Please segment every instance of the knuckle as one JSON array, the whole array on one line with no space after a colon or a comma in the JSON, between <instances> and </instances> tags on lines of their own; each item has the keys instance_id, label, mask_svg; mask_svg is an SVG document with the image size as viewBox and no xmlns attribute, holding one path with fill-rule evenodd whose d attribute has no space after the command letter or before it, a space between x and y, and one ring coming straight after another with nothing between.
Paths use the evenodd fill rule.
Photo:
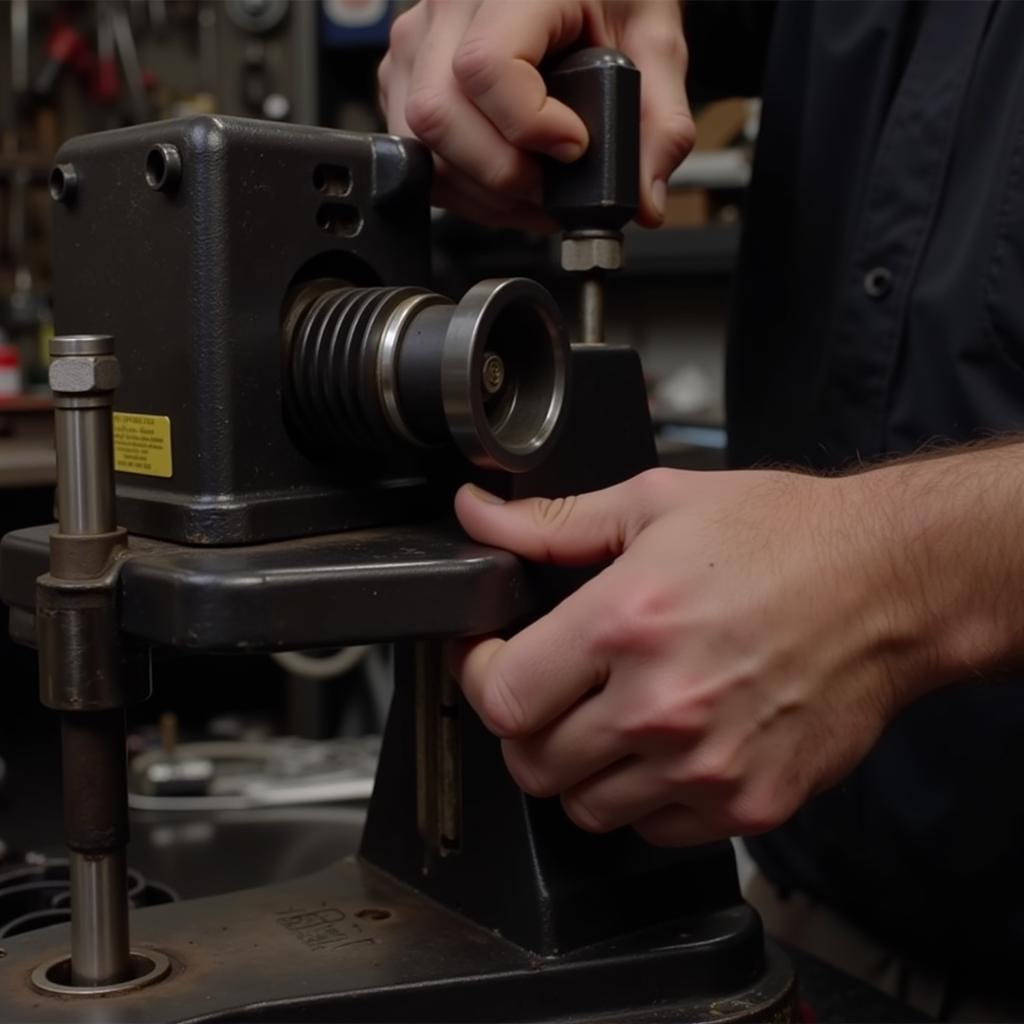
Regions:
<instances>
[{"instance_id":1,"label":"knuckle","mask_svg":"<svg viewBox=\"0 0 1024 1024\"><path fill-rule=\"evenodd\" d=\"M692 117L684 108L677 108L665 114L661 128L660 136L673 164L677 163L690 152L696 141L696 127Z\"/></svg>"},{"instance_id":2,"label":"knuckle","mask_svg":"<svg viewBox=\"0 0 1024 1024\"><path fill-rule=\"evenodd\" d=\"M702 750L684 763L677 780L682 785L716 791L734 791L740 784L742 777L739 758L734 754L723 748L715 748L708 750Z\"/></svg>"},{"instance_id":3,"label":"knuckle","mask_svg":"<svg viewBox=\"0 0 1024 1024\"><path fill-rule=\"evenodd\" d=\"M418 33L417 23L419 19L415 9L410 9L397 17L392 23L389 35L389 47L391 52L401 57L411 57L415 37Z\"/></svg>"},{"instance_id":4,"label":"knuckle","mask_svg":"<svg viewBox=\"0 0 1024 1024\"><path fill-rule=\"evenodd\" d=\"M519 194L524 188L524 175L521 169L514 160L507 159L494 161L482 172L482 183L490 192Z\"/></svg>"},{"instance_id":5,"label":"knuckle","mask_svg":"<svg viewBox=\"0 0 1024 1024\"><path fill-rule=\"evenodd\" d=\"M755 835L767 832L781 825L788 815L783 807L776 801L764 798L741 796L723 805L721 816L721 822L724 831L731 835Z\"/></svg>"},{"instance_id":6,"label":"knuckle","mask_svg":"<svg viewBox=\"0 0 1024 1024\"><path fill-rule=\"evenodd\" d=\"M471 94L478 95L492 88L496 80L498 63L498 56L491 41L481 36L467 37L459 46L452 59L452 71L457 81Z\"/></svg>"},{"instance_id":7,"label":"knuckle","mask_svg":"<svg viewBox=\"0 0 1024 1024\"><path fill-rule=\"evenodd\" d=\"M600 651L608 655L639 654L654 656L663 651L671 640L675 632L670 623L671 596L664 587L653 581L640 579L625 583L617 591L615 601L607 611L605 620L597 633L596 642Z\"/></svg>"},{"instance_id":8,"label":"knuckle","mask_svg":"<svg viewBox=\"0 0 1024 1024\"><path fill-rule=\"evenodd\" d=\"M607 817L593 807L590 803L578 796L563 796L562 801L563 809L572 822L580 828L591 833L603 833L611 830L611 826L608 822Z\"/></svg>"},{"instance_id":9,"label":"knuckle","mask_svg":"<svg viewBox=\"0 0 1024 1024\"><path fill-rule=\"evenodd\" d=\"M526 718L524 709L516 694L514 687L499 666L495 666L483 690L480 703L479 714L485 726L493 733L501 737L514 738L526 734Z\"/></svg>"},{"instance_id":10,"label":"knuckle","mask_svg":"<svg viewBox=\"0 0 1024 1024\"><path fill-rule=\"evenodd\" d=\"M680 693L664 692L644 701L635 713L623 721L622 730L625 736L634 740L657 738L670 738L677 742L691 743L700 739L707 732L707 716ZM673 773L674 781L681 784L688 781L689 777Z\"/></svg>"},{"instance_id":11,"label":"knuckle","mask_svg":"<svg viewBox=\"0 0 1024 1024\"><path fill-rule=\"evenodd\" d=\"M436 144L445 136L451 124L450 117L451 105L443 91L432 87L422 86L410 91L406 101L406 120L413 132L427 144Z\"/></svg>"},{"instance_id":12,"label":"knuckle","mask_svg":"<svg viewBox=\"0 0 1024 1024\"><path fill-rule=\"evenodd\" d=\"M644 471L633 478L632 484L640 503L645 507L659 506L671 498L675 489L678 478L677 471L664 467L656 467Z\"/></svg>"},{"instance_id":13,"label":"knuckle","mask_svg":"<svg viewBox=\"0 0 1024 1024\"><path fill-rule=\"evenodd\" d=\"M524 792L531 796L542 798L556 795L558 791L540 767L514 743L506 742L503 746L503 755L507 769L518 787Z\"/></svg>"},{"instance_id":14,"label":"knuckle","mask_svg":"<svg viewBox=\"0 0 1024 1024\"><path fill-rule=\"evenodd\" d=\"M685 67L688 57L688 51L684 35L680 26L676 25L666 26L659 18L658 22L650 21L638 26L630 38L631 46L647 57L675 66L681 69Z\"/></svg>"}]
</instances>

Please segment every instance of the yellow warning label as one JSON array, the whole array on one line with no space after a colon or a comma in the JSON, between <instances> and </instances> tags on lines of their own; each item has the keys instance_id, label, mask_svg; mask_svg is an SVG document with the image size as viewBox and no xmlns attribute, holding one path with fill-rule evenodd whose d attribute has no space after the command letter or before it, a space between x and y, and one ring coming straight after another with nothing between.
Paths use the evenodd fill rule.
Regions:
<instances>
[{"instance_id":1,"label":"yellow warning label","mask_svg":"<svg viewBox=\"0 0 1024 1024\"><path fill-rule=\"evenodd\" d=\"M113 421L115 470L142 475L170 478L173 471L170 417L114 412Z\"/></svg>"}]
</instances>

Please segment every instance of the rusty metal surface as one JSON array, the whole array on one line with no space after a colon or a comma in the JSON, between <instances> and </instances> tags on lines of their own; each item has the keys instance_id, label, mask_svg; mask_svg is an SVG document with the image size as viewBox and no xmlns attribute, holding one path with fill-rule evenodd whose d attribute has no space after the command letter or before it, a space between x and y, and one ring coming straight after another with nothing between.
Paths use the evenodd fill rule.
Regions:
<instances>
[{"instance_id":1,"label":"rusty metal surface","mask_svg":"<svg viewBox=\"0 0 1024 1024\"><path fill-rule=\"evenodd\" d=\"M0 1012L2 1022L96 1022L337 1020L418 1021L578 1020L611 1017L618 1020L787 1020L793 981L788 963L772 950L764 970L734 993L709 991L694 1000L692 970L676 970L682 946L700 948L714 930L714 923L697 920L631 941L624 940L556 961L539 958L446 910L356 860L345 860L320 873L282 885L150 909L133 915L133 942L165 953L173 962L170 977L143 991L105 998L71 999L40 994L28 982L33 968L67 949L67 927L59 926L4 942L4 995ZM688 990L690 998L677 1003L675 994Z\"/></svg>"}]
</instances>

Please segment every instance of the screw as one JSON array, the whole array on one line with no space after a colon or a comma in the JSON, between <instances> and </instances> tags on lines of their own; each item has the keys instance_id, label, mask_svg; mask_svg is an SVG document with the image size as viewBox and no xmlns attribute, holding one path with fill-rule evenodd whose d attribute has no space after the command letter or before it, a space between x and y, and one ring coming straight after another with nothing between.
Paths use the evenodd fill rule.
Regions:
<instances>
[{"instance_id":1,"label":"screw","mask_svg":"<svg viewBox=\"0 0 1024 1024\"><path fill-rule=\"evenodd\" d=\"M491 396L496 395L503 387L505 380L505 368L503 360L497 354L485 352L482 370L482 382L485 393Z\"/></svg>"}]
</instances>

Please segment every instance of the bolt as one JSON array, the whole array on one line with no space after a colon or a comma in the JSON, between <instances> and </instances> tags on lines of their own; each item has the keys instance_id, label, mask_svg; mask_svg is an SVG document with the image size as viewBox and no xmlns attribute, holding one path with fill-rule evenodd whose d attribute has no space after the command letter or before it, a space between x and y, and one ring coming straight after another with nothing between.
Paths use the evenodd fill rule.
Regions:
<instances>
[{"instance_id":1,"label":"bolt","mask_svg":"<svg viewBox=\"0 0 1024 1024\"><path fill-rule=\"evenodd\" d=\"M561 246L561 263L564 270L572 272L587 272L593 270L617 270L623 266L623 244L621 234L616 233L607 235L597 234L564 235Z\"/></svg>"},{"instance_id":2,"label":"bolt","mask_svg":"<svg viewBox=\"0 0 1024 1024\"><path fill-rule=\"evenodd\" d=\"M118 359L111 355L94 356L90 355L68 356L53 359L49 369L49 381L51 389L55 392L66 394L87 394L112 391L116 389L120 382L120 373Z\"/></svg>"},{"instance_id":3,"label":"bolt","mask_svg":"<svg viewBox=\"0 0 1024 1024\"><path fill-rule=\"evenodd\" d=\"M502 358L494 353L485 352L482 370L482 382L485 393L490 396L496 395L503 387L505 380L505 367Z\"/></svg>"}]
</instances>

